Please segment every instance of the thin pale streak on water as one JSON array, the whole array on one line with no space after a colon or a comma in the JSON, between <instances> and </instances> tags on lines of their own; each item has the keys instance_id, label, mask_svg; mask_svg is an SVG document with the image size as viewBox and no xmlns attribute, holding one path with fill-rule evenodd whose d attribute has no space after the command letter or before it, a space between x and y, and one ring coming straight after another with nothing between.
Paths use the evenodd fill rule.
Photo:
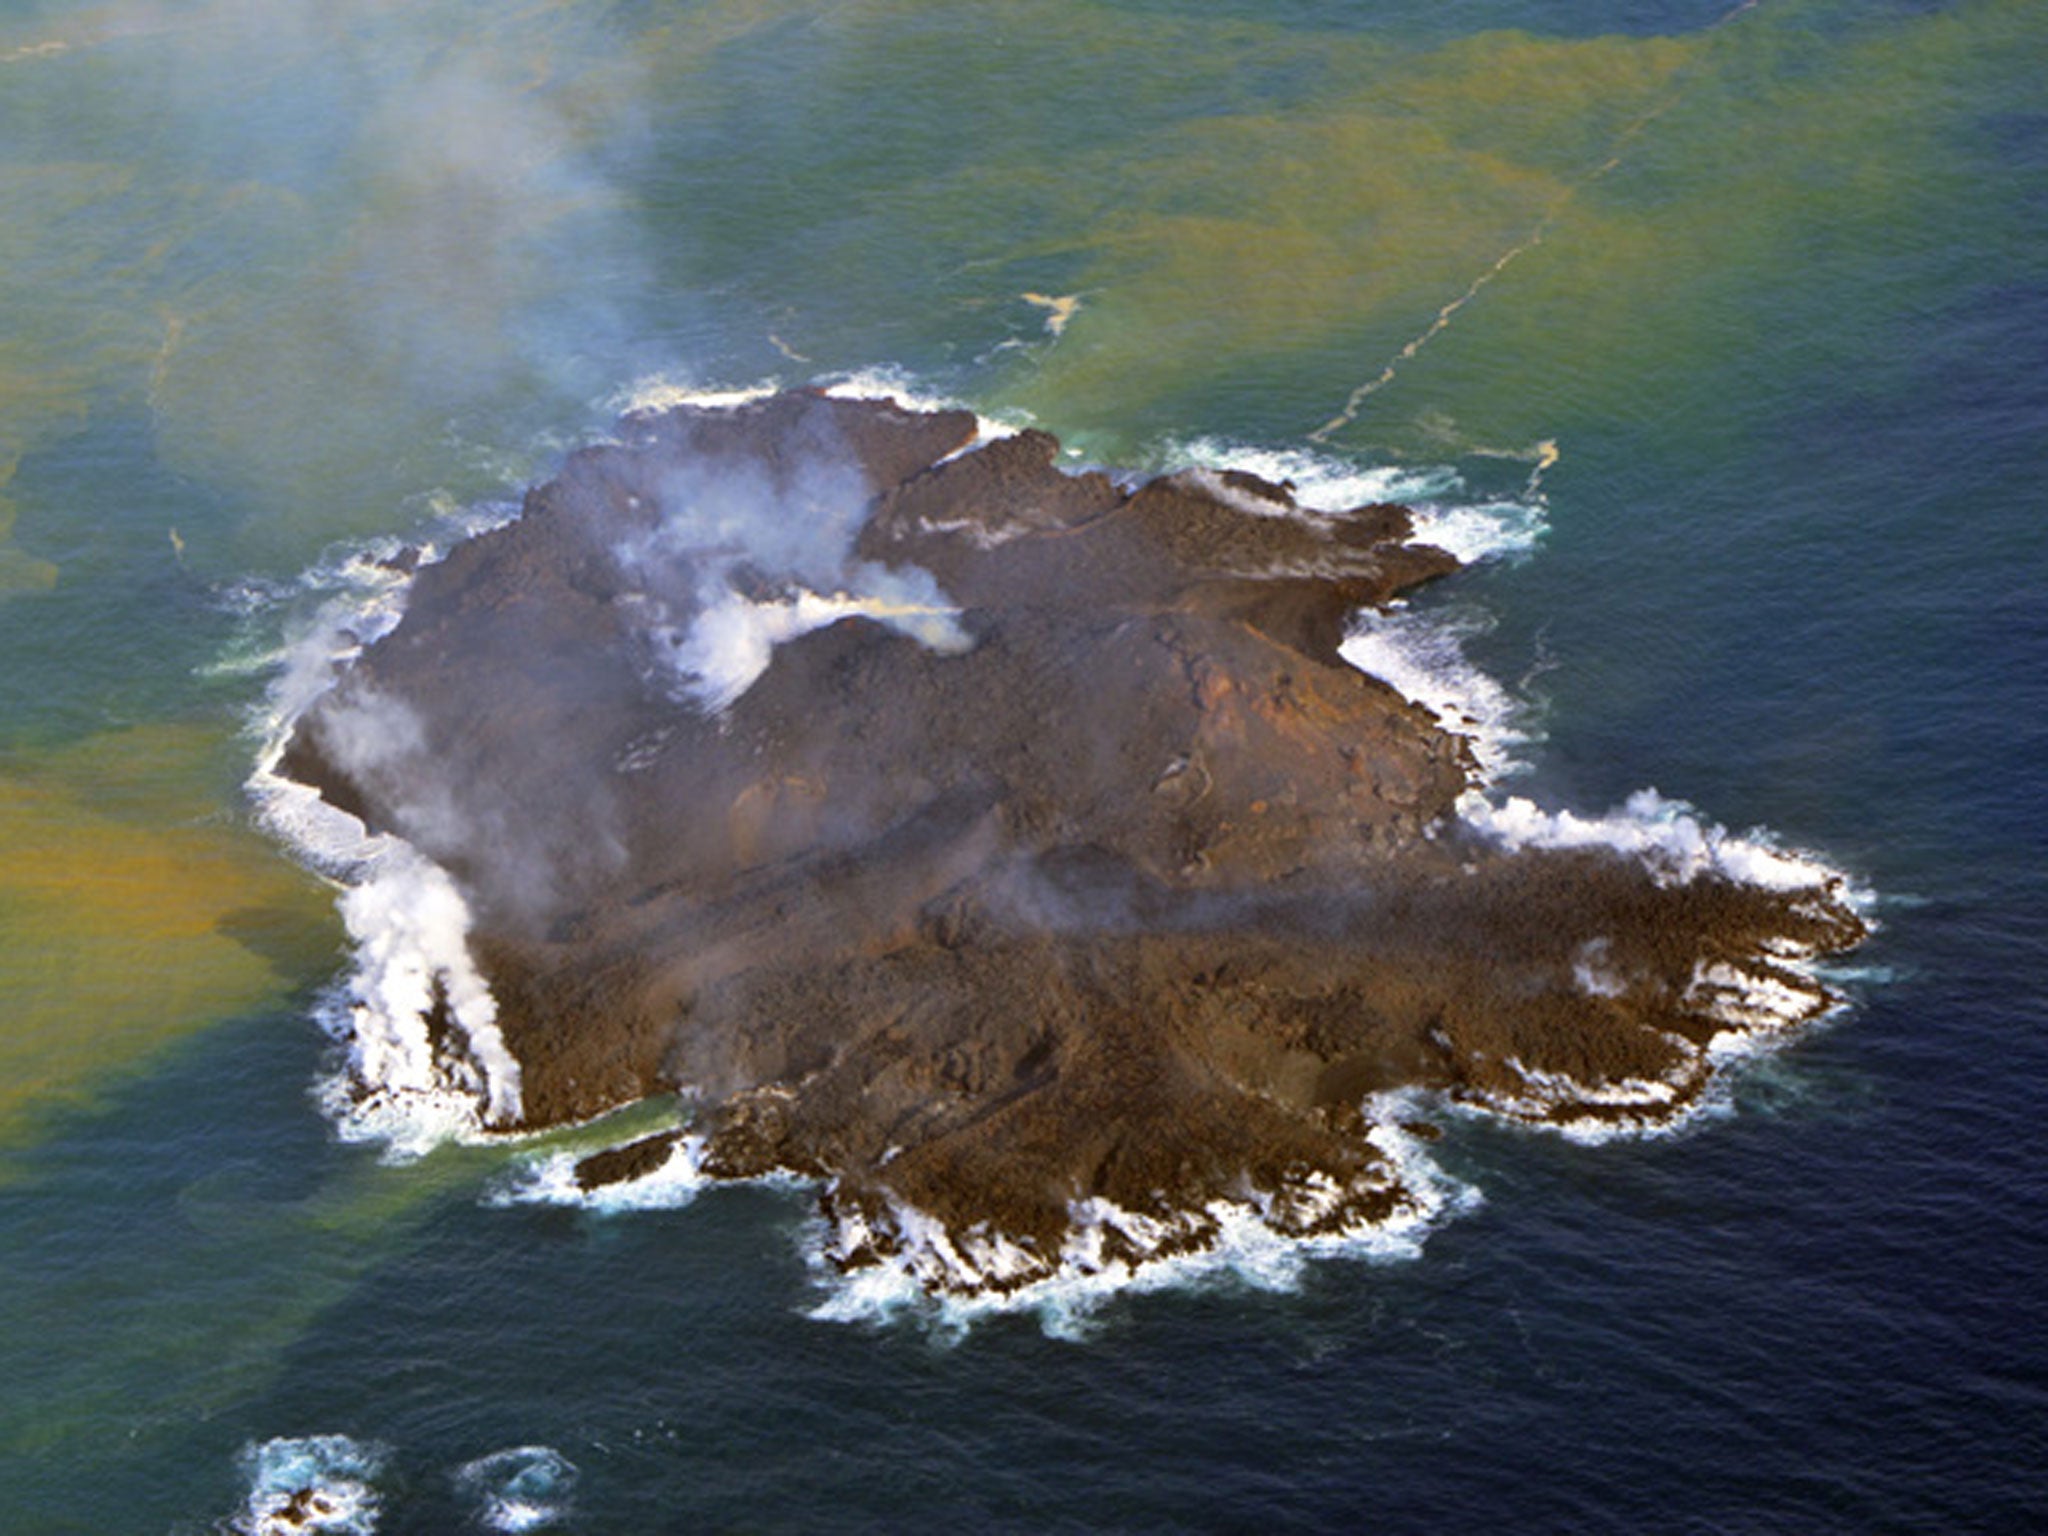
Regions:
<instances>
[{"instance_id":1,"label":"thin pale streak on water","mask_svg":"<svg viewBox=\"0 0 2048 1536\"><path fill-rule=\"evenodd\" d=\"M1310 441L1322 443L1356 423L1369 398L1393 382L1400 369L1451 325L1461 311L1478 299L1485 288L1501 277L1511 265L1541 244L1575 199L1620 168L1638 138L1677 104L1685 84L1682 73L1649 108L1630 120L1613 139L1604 158L1577 179L1565 183L1524 237L1500 253L1454 298L1442 306L1423 330L1403 345L1379 372L1353 389L1336 415L1306 435ZM1741 0L1712 24L1711 30L1724 26L1755 6L1760 0Z\"/></svg>"}]
</instances>

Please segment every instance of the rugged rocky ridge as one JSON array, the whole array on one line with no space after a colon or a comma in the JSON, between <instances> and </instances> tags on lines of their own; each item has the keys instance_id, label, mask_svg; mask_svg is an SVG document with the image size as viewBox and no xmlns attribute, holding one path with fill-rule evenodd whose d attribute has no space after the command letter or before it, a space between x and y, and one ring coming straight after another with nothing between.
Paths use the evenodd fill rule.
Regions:
<instances>
[{"instance_id":1,"label":"rugged rocky ridge","mask_svg":"<svg viewBox=\"0 0 2048 1536\"><path fill-rule=\"evenodd\" d=\"M796 392L733 408L636 416L529 495L521 518L419 569L405 615L300 721L280 768L377 829L397 832L453 875L474 919L469 942L521 1075L521 1124L544 1126L680 1087L692 1094L704 1168L734 1178L782 1168L819 1177L846 1266L917 1248L915 1272L940 1289L1013 1288L1069 1263L1143 1259L1207 1241L1218 1201L1250 1206L1283 1233L1333 1230L1390 1215L1411 1197L1361 1112L1374 1092L1415 1085L1528 1119L1654 1118L1682 1111L1712 1076L1706 1044L1725 1029L1784 1026L1830 1002L1796 962L1855 943L1863 929L1834 889L1745 885L1712 868L1681 873L1600 849L1507 852L1461 826L1453 811L1473 772L1465 741L1336 654L1349 615L1456 569L1391 505L1326 516L1296 506L1288 489L1239 474L1182 473L1133 488L1057 469L1055 441L1034 431L976 447L972 416ZM869 609L781 641L751 687L714 708L679 667L711 618L784 619L837 582ZM587 1161L586 1185L645 1172L665 1155L667 1137Z\"/></svg>"}]
</instances>

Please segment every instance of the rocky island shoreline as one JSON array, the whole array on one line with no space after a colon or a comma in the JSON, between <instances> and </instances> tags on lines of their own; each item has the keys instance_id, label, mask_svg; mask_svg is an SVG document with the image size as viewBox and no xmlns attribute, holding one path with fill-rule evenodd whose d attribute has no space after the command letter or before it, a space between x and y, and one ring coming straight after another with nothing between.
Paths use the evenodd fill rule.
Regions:
<instances>
[{"instance_id":1,"label":"rocky island shoreline","mask_svg":"<svg viewBox=\"0 0 2048 1536\"><path fill-rule=\"evenodd\" d=\"M896 1264L932 1291L983 1295L1205 1248L1231 1211L1302 1238L1391 1221L1416 1201L1367 1106L1405 1088L1538 1124L1653 1123L1684 1115L1716 1077L1717 1041L1792 1027L1835 1003L1807 964L1864 936L1838 880L1802 862L1667 857L1584 839L1506 837L1499 817L1466 815L1478 773L1466 738L1338 654L1354 615L1458 569L1395 505L1312 511L1285 486L1237 472L1187 471L1136 485L1060 468L1057 442L1035 430L986 441L973 415L806 392L627 416L615 440L574 453L512 521L418 567L398 626L354 657L294 724L276 770L409 851L396 927L454 933L438 947L373 938L376 892L351 891L351 923L378 979L356 986L355 1091L455 1094L495 1131L573 1123L651 1095L685 1094L690 1125L584 1159L585 1187L642 1176L685 1154L715 1179L791 1172L816 1181L839 1267Z\"/></svg>"}]
</instances>

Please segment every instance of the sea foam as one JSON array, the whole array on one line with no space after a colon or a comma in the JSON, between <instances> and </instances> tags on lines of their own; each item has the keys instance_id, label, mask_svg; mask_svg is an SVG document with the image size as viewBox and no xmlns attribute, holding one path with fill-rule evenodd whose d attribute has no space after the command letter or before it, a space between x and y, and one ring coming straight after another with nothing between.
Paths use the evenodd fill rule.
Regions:
<instances>
[{"instance_id":1,"label":"sea foam","mask_svg":"<svg viewBox=\"0 0 2048 1536\"><path fill-rule=\"evenodd\" d=\"M382 1446L363 1443L342 1435L278 1438L245 1446L239 1459L249 1490L242 1508L224 1526L238 1536L303 1536L309 1532L327 1536L370 1536L377 1528L383 1501L374 1484L383 1471L388 1454Z\"/></svg>"},{"instance_id":2,"label":"sea foam","mask_svg":"<svg viewBox=\"0 0 2048 1536\"><path fill-rule=\"evenodd\" d=\"M573 1207L606 1214L653 1209L674 1209L689 1205L710 1181L700 1168L705 1139L700 1136L680 1135L662 1165L636 1178L585 1189L576 1178L576 1166L588 1153L588 1149L548 1150L524 1157L484 1197L489 1206L542 1205Z\"/></svg>"},{"instance_id":3,"label":"sea foam","mask_svg":"<svg viewBox=\"0 0 2048 1536\"><path fill-rule=\"evenodd\" d=\"M808 382L829 397L859 400L887 400L911 412L971 411L977 421L977 435L961 452L1016 433L1026 424L1020 417L988 415L922 382L903 369L876 367L828 375ZM764 400L791 386L779 380L752 381L744 384L709 384L675 373L653 373L640 378L604 402L618 416L653 413L684 407L706 410L725 410Z\"/></svg>"},{"instance_id":4,"label":"sea foam","mask_svg":"<svg viewBox=\"0 0 2048 1536\"><path fill-rule=\"evenodd\" d=\"M1527 768L1520 753L1536 739L1530 707L1466 657L1463 643L1485 623L1480 617L1420 610L1399 602L1387 608L1358 614L1338 652L1345 660L1431 712L1444 730L1467 738L1482 783L1491 784Z\"/></svg>"},{"instance_id":5,"label":"sea foam","mask_svg":"<svg viewBox=\"0 0 2048 1536\"><path fill-rule=\"evenodd\" d=\"M1248 445L1208 436L1168 443L1160 458L1246 512L1300 517L1324 526L1344 512L1386 502L1409 508L1415 541L1444 549L1467 566L1523 558L1535 550L1548 529L1548 506L1534 480L1520 497L1476 496L1454 466L1371 466L1325 451ZM1538 738L1534 710L1467 657L1464 646L1491 622L1472 606L1451 610L1401 601L1355 615L1340 655L1432 712L1444 729L1468 739L1482 782L1490 784L1525 769L1521 753ZM1224 471L1238 471L1289 489L1297 508L1263 499L1222 479Z\"/></svg>"},{"instance_id":6,"label":"sea foam","mask_svg":"<svg viewBox=\"0 0 2048 1536\"><path fill-rule=\"evenodd\" d=\"M233 588L226 596L256 631L264 618L277 624L269 645L243 640L236 652L261 658L273 677L251 729L258 740L257 763L247 786L261 822L310 866L342 887L338 905L354 947L351 974L323 998L317 1016L344 1053L340 1067L319 1085L319 1099L345 1138L383 1142L394 1155L414 1155L445 1139L471 1138L517 1119L520 1108L520 1069L496 1025L496 1003L468 951L469 912L451 876L409 844L390 834L369 832L360 821L277 771L298 718L332 687L341 668L398 624L416 564L437 558L441 548L505 520L511 508L489 505L438 520L434 538L409 547L387 539L324 560L290 586Z\"/></svg>"},{"instance_id":7,"label":"sea foam","mask_svg":"<svg viewBox=\"0 0 2048 1536\"><path fill-rule=\"evenodd\" d=\"M1160 457L1169 470L1239 471L1288 488L1301 509L1320 518L1380 503L1399 503L1411 512L1416 541L1442 548L1466 565L1529 554L1537 547L1548 528L1548 510L1539 490L1516 497L1474 496L1463 476L1452 466L1390 466L1362 464L1330 452L1249 445L1209 436L1169 442Z\"/></svg>"},{"instance_id":8,"label":"sea foam","mask_svg":"<svg viewBox=\"0 0 2048 1536\"><path fill-rule=\"evenodd\" d=\"M506 1533L521 1533L559 1528L571 1513L572 1496L579 1477L578 1469L561 1453L546 1445L526 1445L492 1453L464 1465L454 1474L455 1487L472 1502L478 1523L488 1530Z\"/></svg>"},{"instance_id":9,"label":"sea foam","mask_svg":"<svg viewBox=\"0 0 2048 1536\"><path fill-rule=\"evenodd\" d=\"M1783 848L1765 828L1738 835L1701 817L1692 806L1648 788L1633 793L1620 808L1592 817L1542 808L1518 795L1497 801L1478 791L1468 791L1460 800L1458 810L1466 825L1510 851L1525 849L1607 848L1638 858L1665 884L1686 884L1708 873L1770 890L1837 889L1847 878L1815 854Z\"/></svg>"},{"instance_id":10,"label":"sea foam","mask_svg":"<svg viewBox=\"0 0 2048 1536\"><path fill-rule=\"evenodd\" d=\"M1270 1191L1160 1218L1128 1211L1100 1198L1078 1199L1069 1206L1070 1227L1049 1273L1012 1286L1014 1280L1047 1269L1047 1261L995 1233L953 1231L917 1209L896 1201L889 1212L893 1251L879 1261L842 1272L832 1260L864 1245L869 1235L860 1216L812 1223L807 1248L814 1283L823 1295L809 1316L838 1323L918 1322L944 1336L957 1336L979 1321L1002 1315L1031 1315L1048 1336L1076 1341L1089 1336L1104 1305L1120 1294L1195 1287L1235 1286L1270 1292L1294 1291L1310 1261L1333 1258L1386 1262L1416 1258L1434 1227L1483 1203L1479 1190L1444 1171L1409 1127L1428 1109L1423 1095L1405 1091L1375 1095L1365 1103L1369 1139L1385 1159L1387 1186L1398 1192L1392 1213L1377 1220L1358 1219L1304 1236L1280 1229L1316 1218L1313 1209L1278 1210ZM1328 1180L1333 1210L1342 1193ZM1313 1199L1310 1187L1293 1194Z\"/></svg>"},{"instance_id":11,"label":"sea foam","mask_svg":"<svg viewBox=\"0 0 2048 1536\"><path fill-rule=\"evenodd\" d=\"M337 1434L277 1438L245 1445L238 1459L248 1490L241 1508L216 1528L240 1536L374 1536L392 1502L382 1484L389 1481L390 1448ZM570 1519L579 1471L569 1459L548 1445L521 1445L491 1453L457 1467L449 1477L456 1492L470 1507L472 1520L480 1529L511 1534L559 1529Z\"/></svg>"}]
</instances>

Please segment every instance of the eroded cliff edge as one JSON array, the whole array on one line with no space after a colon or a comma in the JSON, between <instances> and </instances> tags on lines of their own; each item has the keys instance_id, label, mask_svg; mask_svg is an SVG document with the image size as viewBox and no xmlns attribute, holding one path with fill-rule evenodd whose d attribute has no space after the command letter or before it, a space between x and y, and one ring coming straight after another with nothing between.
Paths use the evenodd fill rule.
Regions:
<instances>
[{"instance_id":1,"label":"eroded cliff edge","mask_svg":"<svg viewBox=\"0 0 2048 1536\"><path fill-rule=\"evenodd\" d=\"M692 1096L696 1155L718 1177L788 1170L817 1178L843 1266L905 1256L934 1289L1012 1289L1074 1263L1135 1262L1208 1242L1227 1207L1296 1235L1387 1219L1412 1197L1362 1110L1376 1093L1412 1086L1532 1121L1651 1120L1681 1113L1710 1083L1715 1038L1796 1024L1832 1001L1803 962L1856 943L1863 926L1833 885L1582 848L1506 847L1456 816L1474 771L1465 740L1337 655L1350 615L1456 569L1393 505L1318 514L1250 475L1187 472L1134 487L1062 470L1044 433L977 443L973 416L794 392L730 408L637 415L528 495L521 517L418 570L403 619L301 717L279 768L446 870L467 911L467 940L517 1087L487 1097L496 1125L545 1126L678 1088ZM484 1089L446 976L427 1021L446 1081ZM587 1182L637 1174L669 1153L669 1137L588 1161Z\"/></svg>"}]
</instances>

